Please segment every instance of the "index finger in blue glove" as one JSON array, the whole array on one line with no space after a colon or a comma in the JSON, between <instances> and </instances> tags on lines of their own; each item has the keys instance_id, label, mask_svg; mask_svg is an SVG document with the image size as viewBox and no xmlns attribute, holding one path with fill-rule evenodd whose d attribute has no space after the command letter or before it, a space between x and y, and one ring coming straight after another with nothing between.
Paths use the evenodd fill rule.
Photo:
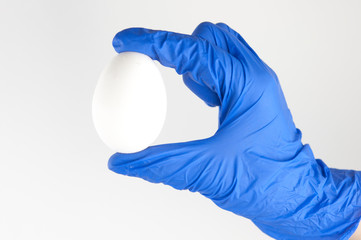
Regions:
<instances>
[{"instance_id":1,"label":"index finger in blue glove","mask_svg":"<svg viewBox=\"0 0 361 240\"><path fill-rule=\"evenodd\" d=\"M248 69L244 72L250 72L250 69L254 68L258 65L263 65L263 63L245 41L240 41L234 34L230 32L226 29L215 24L206 21L199 24L195 29L192 34L192 36L196 36L201 38L207 41L214 46L218 47L222 49L230 54L244 64ZM212 96L198 84L192 80L192 76L189 74L184 74L183 77L184 83L197 95L205 101L207 105L212 106L218 105L213 100ZM223 113L227 113L227 115L231 112L231 108L236 104L236 99L240 99L240 94L233 94L228 100L227 105L223 104L222 109L220 116L220 124L223 118L225 117ZM243 82L243 79L237 79L235 75L234 83ZM240 93L239 91L235 91L235 93Z\"/></svg>"},{"instance_id":2,"label":"index finger in blue glove","mask_svg":"<svg viewBox=\"0 0 361 240\"><path fill-rule=\"evenodd\" d=\"M248 65L252 65L257 64L261 61L256 54L238 33L239 37L235 36L234 33L225 28L226 24L220 23L214 24L210 22L203 22L199 24L192 34L192 35L200 37L215 45L216 46L221 48L229 53L245 64Z\"/></svg>"},{"instance_id":3,"label":"index finger in blue glove","mask_svg":"<svg viewBox=\"0 0 361 240\"><path fill-rule=\"evenodd\" d=\"M189 35L166 31L141 28L128 28L116 34L113 40L113 46L118 53L128 51L133 51L142 53L147 55L153 59L159 61L163 66L174 68L178 74L184 74L188 73L192 75L192 79L200 85L206 87L216 94L221 104L232 88L232 93L236 92L236 88L242 90L244 82L242 82L243 67L241 62L222 49L212 45L207 41L198 37ZM234 79L238 79L236 86L231 86Z\"/></svg>"},{"instance_id":4,"label":"index finger in blue glove","mask_svg":"<svg viewBox=\"0 0 361 240\"><path fill-rule=\"evenodd\" d=\"M224 101L220 109L219 120L220 126L228 116L228 121L233 121L243 109L246 111L259 99L267 85L274 80L275 75L269 73L273 70L268 70L266 65L263 62L238 33L236 36L236 32L230 32L229 28L225 28L225 24L218 23L218 25L210 22L201 22L193 32L192 35L203 39L210 43L211 45L222 49L243 63L244 67L244 74L239 78L235 74L232 87L240 83L246 82L241 95L241 91L237 91L237 87L233 89L232 88L233 94L229 94L227 101ZM185 74L183 77L185 83L192 82L187 78L192 77Z\"/></svg>"},{"instance_id":5,"label":"index finger in blue glove","mask_svg":"<svg viewBox=\"0 0 361 240\"><path fill-rule=\"evenodd\" d=\"M230 53L228 45L227 34L222 33L219 27L212 23L208 22L201 22L196 28L191 35L202 38L214 45L221 48L226 51ZM208 88L201 85L194 81L192 75L186 72L183 76L183 80L189 89L204 101L207 105L212 107L221 105L218 98L212 94Z\"/></svg>"},{"instance_id":6,"label":"index finger in blue glove","mask_svg":"<svg viewBox=\"0 0 361 240\"><path fill-rule=\"evenodd\" d=\"M253 59L260 61L253 56L249 58L249 55L255 54L253 50L249 52L248 45L243 45L243 42L240 41L231 33L217 25L207 21L199 24L193 32L191 36L196 36L202 38L207 41L213 45L218 47L222 49L227 52L241 61L245 62L249 61L248 65L254 64L250 62ZM190 89L198 96L208 105L212 107L220 105L219 103L219 99L214 96L214 94L210 93L209 89L201 85L194 81L192 75L186 72L183 76L183 80L186 85Z\"/></svg>"},{"instance_id":7,"label":"index finger in blue glove","mask_svg":"<svg viewBox=\"0 0 361 240\"><path fill-rule=\"evenodd\" d=\"M241 43L243 47L243 49L248 49L249 52L252 53L253 57L254 58L263 63L263 66L265 66L267 70L273 77L277 82L278 80L278 78L275 72L265 63L261 59L258 55L249 45L241 35L236 31L228 25L224 23L220 22L215 24L216 26L225 31L226 31ZM239 54L237 53L238 49L236 48L235 47L236 52L231 52L231 54L237 57Z\"/></svg>"},{"instance_id":8,"label":"index finger in blue glove","mask_svg":"<svg viewBox=\"0 0 361 240\"><path fill-rule=\"evenodd\" d=\"M247 50L259 58L257 54L249 45L241 35L225 23L220 22L215 24L215 25L221 29L228 32L229 34L233 36L241 43L244 48L247 48Z\"/></svg>"}]
</instances>

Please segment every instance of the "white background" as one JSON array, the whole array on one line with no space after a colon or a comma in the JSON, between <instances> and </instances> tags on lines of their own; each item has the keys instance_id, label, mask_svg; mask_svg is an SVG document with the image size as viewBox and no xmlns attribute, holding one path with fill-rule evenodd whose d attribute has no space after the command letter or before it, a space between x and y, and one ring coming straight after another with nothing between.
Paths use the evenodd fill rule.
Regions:
<instances>
[{"instance_id":1,"label":"white background","mask_svg":"<svg viewBox=\"0 0 361 240\"><path fill-rule=\"evenodd\" d=\"M297 127L303 131L303 142L310 144L316 157L322 159L331 167L361 169L360 148L361 124L361 1L228 1L165 0L63 1L0 0L0 229L0 239L25 239L29 240L70 239L240 239L244 240L269 239L248 220L220 209L209 200L196 193L176 190L162 184L152 184L143 180L115 174L107 169L107 160L113 153L100 141L93 127L91 116L91 100L97 79L102 69L115 54L111 45L113 37L120 30L130 27L142 27L190 34L199 23L206 21L227 23L242 35L266 63L277 73ZM165 81L168 97L168 116L162 132L155 144L191 140L211 136L217 128L217 109L208 107L184 86L181 77L172 69L163 67L157 62Z\"/></svg>"}]
</instances>

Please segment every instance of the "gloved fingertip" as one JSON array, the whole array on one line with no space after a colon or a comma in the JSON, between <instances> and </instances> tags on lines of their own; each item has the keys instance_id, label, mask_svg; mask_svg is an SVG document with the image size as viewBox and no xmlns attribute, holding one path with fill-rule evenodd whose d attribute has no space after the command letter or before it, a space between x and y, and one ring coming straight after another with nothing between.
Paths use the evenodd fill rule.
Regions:
<instances>
[{"instance_id":1,"label":"gloved fingertip","mask_svg":"<svg viewBox=\"0 0 361 240\"><path fill-rule=\"evenodd\" d=\"M226 24L222 22L217 22L219 23L214 24L220 27L222 27L228 29L229 29L229 26Z\"/></svg>"},{"instance_id":2,"label":"gloved fingertip","mask_svg":"<svg viewBox=\"0 0 361 240\"><path fill-rule=\"evenodd\" d=\"M120 53L120 50L123 44L123 43L117 35L120 33L117 33L114 37L112 43L113 48L114 48L117 53Z\"/></svg>"},{"instance_id":3,"label":"gloved fingertip","mask_svg":"<svg viewBox=\"0 0 361 240\"><path fill-rule=\"evenodd\" d=\"M195 29L196 32L197 30L206 28L210 29L215 26L214 25L213 23L208 21L203 21L205 22L201 22Z\"/></svg>"},{"instance_id":4,"label":"gloved fingertip","mask_svg":"<svg viewBox=\"0 0 361 240\"><path fill-rule=\"evenodd\" d=\"M126 166L130 165L128 163L132 161L134 161L133 160L129 158L129 154L117 153L115 153L109 158L108 163L108 169L114 172L119 173L125 174L126 172Z\"/></svg>"},{"instance_id":5,"label":"gloved fingertip","mask_svg":"<svg viewBox=\"0 0 361 240\"><path fill-rule=\"evenodd\" d=\"M220 105L220 101L218 96L208 88L199 84L193 80L192 76L188 73L183 75L183 81L188 88L195 94L205 102L208 106L213 107L218 106Z\"/></svg>"},{"instance_id":6,"label":"gloved fingertip","mask_svg":"<svg viewBox=\"0 0 361 240\"><path fill-rule=\"evenodd\" d=\"M115 160L116 158L114 153L109 159L108 162L108 169L114 172L115 172L115 167L116 169L114 162L115 164Z\"/></svg>"},{"instance_id":7,"label":"gloved fingertip","mask_svg":"<svg viewBox=\"0 0 361 240\"><path fill-rule=\"evenodd\" d=\"M116 52L121 53L119 52L129 51L133 51L146 40L146 34L152 32L152 30L150 30L143 28L137 27L134 27L130 28L124 29L116 34L113 39L112 44Z\"/></svg>"}]
</instances>

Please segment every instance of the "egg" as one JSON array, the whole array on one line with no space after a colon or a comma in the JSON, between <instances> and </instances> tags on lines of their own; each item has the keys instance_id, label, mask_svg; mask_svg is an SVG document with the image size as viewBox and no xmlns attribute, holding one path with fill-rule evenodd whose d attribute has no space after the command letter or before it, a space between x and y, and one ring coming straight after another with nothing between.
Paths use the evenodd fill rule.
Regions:
<instances>
[{"instance_id":1,"label":"egg","mask_svg":"<svg viewBox=\"0 0 361 240\"><path fill-rule=\"evenodd\" d=\"M101 140L111 149L117 152L126 153L133 153L143 150L152 144L160 134L166 117L167 100L165 86L160 72L155 63L149 56L135 52L124 52L115 56L102 72L95 88L92 105L92 117L95 128Z\"/></svg>"}]
</instances>

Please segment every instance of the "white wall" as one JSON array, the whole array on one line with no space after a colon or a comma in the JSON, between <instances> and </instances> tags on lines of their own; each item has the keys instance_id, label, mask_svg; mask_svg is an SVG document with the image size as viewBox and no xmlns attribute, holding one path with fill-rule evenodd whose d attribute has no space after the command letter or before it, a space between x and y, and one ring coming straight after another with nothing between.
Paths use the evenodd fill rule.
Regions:
<instances>
[{"instance_id":1,"label":"white wall","mask_svg":"<svg viewBox=\"0 0 361 240\"><path fill-rule=\"evenodd\" d=\"M303 142L310 144L317 158L321 158L331 167L361 169L360 149L361 123L361 1L238 1L152 0L106 1L100 0L80 1L0 0L0 229L0 239L56 239L130 239L219 239L240 240L269 239L248 220L217 208L211 201L189 191L179 191L161 184L152 184L139 179L118 175L107 170L107 160L112 153L99 139L92 124L91 113L91 101L94 88L100 72L115 53L111 44L113 36L120 30L130 27L142 27L166 30L190 34L199 23L206 21L227 23L241 34L261 57L278 75L297 127L303 131ZM217 109L208 107L184 86L181 78L174 70L158 65L166 82L168 97L168 114L165 127L155 144L204 138L213 134L217 126Z\"/></svg>"}]
</instances>

